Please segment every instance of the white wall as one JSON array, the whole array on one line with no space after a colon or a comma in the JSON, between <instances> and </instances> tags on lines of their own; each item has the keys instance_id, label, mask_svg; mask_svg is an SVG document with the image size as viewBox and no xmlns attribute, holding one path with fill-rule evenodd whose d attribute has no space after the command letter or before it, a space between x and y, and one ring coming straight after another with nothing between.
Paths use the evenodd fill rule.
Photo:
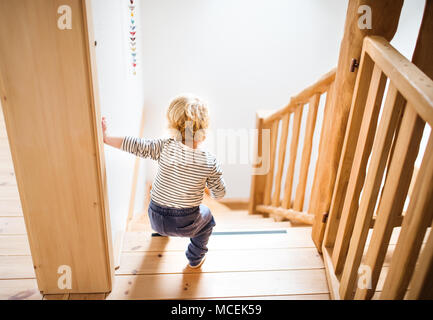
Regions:
<instances>
[{"instance_id":1,"label":"white wall","mask_svg":"<svg viewBox=\"0 0 433 320\"><path fill-rule=\"evenodd\" d=\"M310 84L337 64L339 41L342 36L346 8L345 1L331 0L327 1L313 0L296 1L278 0L270 1L248 0L204 0L160 0L156 1L143 1L143 44L146 48L144 55L144 90L148 100L149 120L146 127L148 136L157 136L165 132L162 123L170 98L182 92L194 92L210 103L213 129L230 128L253 128L255 124L255 110L260 109L272 109L281 107L286 104L291 96ZM226 165L222 166L228 187L227 197L245 197L249 195L250 165Z\"/></svg>"},{"instance_id":2,"label":"white wall","mask_svg":"<svg viewBox=\"0 0 433 320\"><path fill-rule=\"evenodd\" d=\"M94 30L97 43L96 51L99 87L100 91L101 113L108 118L110 133L114 135L138 135L140 119L144 102L143 82L141 68L141 55L142 49L141 42L137 40L138 63L137 76L132 76L131 61L128 39L130 12L128 7L129 1L121 0L92 0ZM107 173L108 191L113 236L119 231L124 230L128 212L132 181L134 162L133 156L105 145L105 152ZM138 2L136 11L138 15L136 19L137 23L137 36L141 31L141 17L140 5ZM137 193L137 203L143 203L143 192L140 188Z\"/></svg>"},{"instance_id":3,"label":"white wall","mask_svg":"<svg viewBox=\"0 0 433 320\"><path fill-rule=\"evenodd\" d=\"M194 92L210 103L213 129L228 128L253 128L255 124L255 110L260 109L275 109L287 104L290 96L297 93L337 64L340 41L342 37L348 0L305 0L301 1L275 0L271 1L255 0L157 0L142 1L143 25L142 39L144 48L143 77L147 111L146 134L152 138L165 133L165 111L171 97L183 92ZM393 44L405 54L411 55L424 5L424 0L405 1L399 29ZM250 167L246 165L233 165L225 164L223 168L228 187L227 197L249 197ZM149 178L153 177L156 168L153 164L148 172Z\"/></svg>"}]
</instances>

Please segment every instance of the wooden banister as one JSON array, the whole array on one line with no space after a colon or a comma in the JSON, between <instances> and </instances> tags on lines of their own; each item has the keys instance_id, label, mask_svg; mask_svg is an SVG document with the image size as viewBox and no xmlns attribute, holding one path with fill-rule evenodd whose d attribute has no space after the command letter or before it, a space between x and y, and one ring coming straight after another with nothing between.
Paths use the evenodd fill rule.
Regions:
<instances>
[{"instance_id":1,"label":"wooden banister","mask_svg":"<svg viewBox=\"0 0 433 320\"><path fill-rule=\"evenodd\" d=\"M429 123L433 123L433 91L431 85L431 79L414 64L410 62L389 43L382 37L373 36L375 37L367 37L364 42L365 49L387 77L392 78L394 84L400 93L408 100L412 101L414 107L419 116Z\"/></svg>"},{"instance_id":2,"label":"wooden banister","mask_svg":"<svg viewBox=\"0 0 433 320\"><path fill-rule=\"evenodd\" d=\"M257 127L259 134L256 144L256 158L260 152L263 158L264 143L261 139L261 130L270 129L270 139L268 148L270 162L266 173L252 176L250 205L249 212L254 213L261 212L303 223L312 224L314 215L303 210L313 145L314 132L317 125L317 117L321 96L328 92L335 78L335 68L322 77L318 81L290 99L290 103L286 107L273 111L257 111ZM298 151L302 146L301 172L299 182L296 186L293 185ZM302 135L301 131L304 108L308 105L307 123ZM291 132L291 137L289 155L286 156L289 129ZM284 170L286 173L283 196L280 195L282 187ZM292 202L292 193L295 189L295 198ZM288 167L285 171L286 158L288 162ZM281 125L281 131L280 136L278 131ZM292 117L292 124L290 129L290 121Z\"/></svg>"},{"instance_id":3,"label":"wooden banister","mask_svg":"<svg viewBox=\"0 0 433 320\"><path fill-rule=\"evenodd\" d=\"M317 94L321 95L327 91L328 91L330 85L334 82L336 73L336 68L334 68L331 70L314 83L295 96L291 98L289 103L285 107L280 109L269 115L264 119L264 124L267 124L277 119L281 119L284 114L294 112L298 105L307 103L311 97Z\"/></svg>"},{"instance_id":4,"label":"wooden banister","mask_svg":"<svg viewBox=\"0 0 433 320\"><path fill-rule=\"evenodd\" d=\"M432 201L433 197L433 137L430 133L427 147L422 157L421 167L415 181L413 176L415 160L418 156L425 125L433 126L433 81L412 63L405 58L384 39L379 37L367 37L364 41L360 70L357 78L342 156L352 160L350 164L350 177L345 192L340 194L343 200L341 207L333 200L322 249L325 253L328 279L334 296L343 299L370 299L374 294L382 272L386 254L394 228L401 225L401 230L384 283L381 299L403 299L417 263L423 267L422 279L432 278L425 268L431 261L431 247L427 246L421 251L423 239L433 219ZM359 286L359 269L366 270L368 278L365 286ZM413 190L407 211L403 214L404 205L409 194L409 187L414 179ZM389 83L385 102L382 103L386 82ZM417 288L423 288L421 281L416 276ZM372 227L371 241L367 244L367 237ZM341 161L339 171L347 164ZM387 176L383 180L386 170Z\"/></svg>"}]
</instances>

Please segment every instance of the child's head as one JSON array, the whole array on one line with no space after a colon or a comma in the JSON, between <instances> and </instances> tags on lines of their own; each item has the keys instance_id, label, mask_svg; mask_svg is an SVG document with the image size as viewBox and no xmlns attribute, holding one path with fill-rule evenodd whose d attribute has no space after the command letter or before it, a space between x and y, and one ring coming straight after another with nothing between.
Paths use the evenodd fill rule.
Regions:
<instances>
[{"instance_id":1,"label":"child's head","mask_svg":"<svg viewBox=\"0 0 433 320\"><path fill-rule=\"evenodd\" d=\"M205 138L205 131L209 125L209 118L207 104L199 98L192 95L188 94L179 96L173 99L167 111L168 127L176 132L176 138L184 142L193 140L196 142L202 142Z\"/></svg>"}]
</instances>

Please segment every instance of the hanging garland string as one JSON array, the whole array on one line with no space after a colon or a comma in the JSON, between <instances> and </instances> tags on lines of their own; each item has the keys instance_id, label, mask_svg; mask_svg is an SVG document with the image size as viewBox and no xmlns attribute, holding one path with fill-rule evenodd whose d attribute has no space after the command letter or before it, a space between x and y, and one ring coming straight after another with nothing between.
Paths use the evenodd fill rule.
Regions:
<instances>
[{"instance_id":1,"label":"hanging garland string","mask_svg":"<svg viewBox=\"0 0 433 320\"><path fill-rule=\"evenodd\" d=\"M129 0L130 4L129 6L130 12L130 27L129 34L128 34L130 46L132 62L132 71L133 75L136 75L137 60L136 43L136 24L135 9L134 0Z\"/></svg>"}]
</instances>

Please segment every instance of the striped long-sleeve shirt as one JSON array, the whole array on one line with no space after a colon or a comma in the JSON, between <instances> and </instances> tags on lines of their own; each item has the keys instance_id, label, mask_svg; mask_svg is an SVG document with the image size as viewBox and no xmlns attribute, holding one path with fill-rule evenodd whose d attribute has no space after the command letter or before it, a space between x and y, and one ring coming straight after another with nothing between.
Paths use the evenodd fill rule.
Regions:
<instances>
[{"instance_id":1,"label":"striped long-sleeve shirt","mask_svg":"<svg viewBox=\"0 0 433 320\"><path fill-rule=\"evenodd\" d=\"M198 149L193 149L174 139L159 139L151 140L132 137L125 137L122 144L121 149L140 157L153 159L158 161L158 171L153 183L151 194L151 199L159 205L175 208L183 208L194 207L200 205L203 199L204 190L207 185L212 197L218 199L224 197L226 188L222 175L222 171L215 157L209 152Z\"/></svg>"}]
</instances>

